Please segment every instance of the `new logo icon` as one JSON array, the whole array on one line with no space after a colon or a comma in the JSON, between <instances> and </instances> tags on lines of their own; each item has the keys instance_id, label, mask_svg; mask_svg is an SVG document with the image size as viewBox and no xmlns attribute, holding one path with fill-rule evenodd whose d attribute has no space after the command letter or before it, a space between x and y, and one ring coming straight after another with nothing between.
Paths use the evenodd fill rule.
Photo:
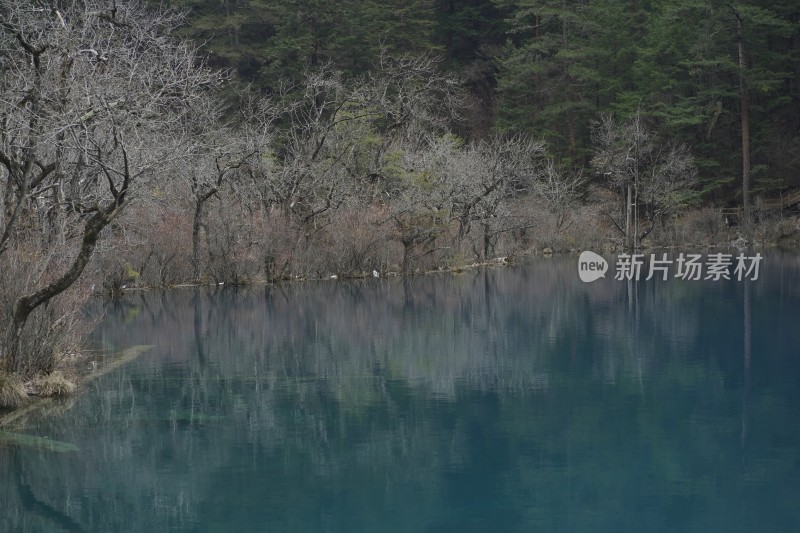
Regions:
<instances>
[{"instance_id":1,"label":"new logo icon","mask_svg":"<svg viewBox=\"0 0 800 533\"><path fill-rule=\"evenodd\" d=\"M580 254L578 262L578 271L580 279L584 282L592 282L600 278L604 278L608 268L608 263L602 256L590 251L585 251Z\"/></svg>"}]
</instances>

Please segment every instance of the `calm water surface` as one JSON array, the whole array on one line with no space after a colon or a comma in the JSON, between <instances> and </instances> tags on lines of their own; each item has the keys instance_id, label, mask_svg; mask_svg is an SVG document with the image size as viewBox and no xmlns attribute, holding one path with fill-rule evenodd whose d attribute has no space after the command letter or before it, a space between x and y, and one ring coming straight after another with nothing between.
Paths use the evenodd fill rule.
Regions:
<instances>
[{"instance_id":1,"label":"calm water surface","mask_svg":"<svg viewBox=\"0 0 800 533\"><path fill-rule=\"evenodd\" d=\"M773 253L765 259L758 282L582 282L578 281L575 256L540 260L528 266L421 277L291 284L236 291L177 290L168 294L142 293L108 305L95 339L110 352L145 343L155 347L137 359L91 383L78 396L25 419L8 431L59 441L61 452L0 441L0 531L514 532L518 531L707 532L797 531L800 527L800 256Z\"/></svg>"}]
</instances>

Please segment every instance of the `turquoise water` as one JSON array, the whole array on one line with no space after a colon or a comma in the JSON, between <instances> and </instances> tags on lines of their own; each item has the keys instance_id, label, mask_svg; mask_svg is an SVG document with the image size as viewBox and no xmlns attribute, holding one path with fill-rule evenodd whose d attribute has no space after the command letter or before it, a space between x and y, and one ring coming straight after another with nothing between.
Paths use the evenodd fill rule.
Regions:
<instances>
[{"instance_id":1,"label":"turquoise water","mask_svg":"<svg viewBox=\"0 0 800 533\"><path fill-rule=\"evenodd\" d=\"M409 278L313 282L237 290L177 290L167 294L137 293L107 305L95 339L112 351L146 343L155 346L138 359L92 382L78 395L21 421L12 431L73 445L63 452L0 441L0 531L530 532L793 531L800 529L800 256L774 253L766 257L756 282L616 281L610 278L586 285L578 280L575 257L545 258L524 266Z\"/></svg>"}]
</instances>

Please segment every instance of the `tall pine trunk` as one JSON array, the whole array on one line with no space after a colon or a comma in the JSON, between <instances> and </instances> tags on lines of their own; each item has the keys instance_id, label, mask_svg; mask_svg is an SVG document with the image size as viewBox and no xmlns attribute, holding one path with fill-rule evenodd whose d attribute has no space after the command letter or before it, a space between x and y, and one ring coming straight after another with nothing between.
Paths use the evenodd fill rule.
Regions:
<instances>
[{"instance_id":1,"label":"tall pine trunk","mask_svg":"<svg viewBox=\"0 0 800 533\"><path fill-rule=\"evenodd\" d=\"M750 182L750 128L749 105L749 94L745 75L747 68L746 55L743 32L743 18L741 14L735 11L737 22L737 32L738 54L740 97L742 152L742 188L743 224L745 229L749 232L751 221Z\"/></svg>"}]
</instances>

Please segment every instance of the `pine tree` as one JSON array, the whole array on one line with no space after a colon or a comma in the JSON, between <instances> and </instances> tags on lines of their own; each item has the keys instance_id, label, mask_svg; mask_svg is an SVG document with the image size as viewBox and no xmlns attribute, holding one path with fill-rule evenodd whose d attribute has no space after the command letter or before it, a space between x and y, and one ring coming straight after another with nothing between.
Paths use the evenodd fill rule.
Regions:
<instances>
[{"instance_id":1,"label":"pine tree","mask_svg":"<svg viewBox=\"0 0 800 533\"><path fill-rule=\"evenodd\" d=\"M418 54L435 52L438 48L433 39L435 18L432 0L341 0L337 2L322 0L227 0L222 3L210 0L173 0L175 7L190 10L190 26L184 30L184 34L203 44L215 65L234 69L244 81L266 90L273 89L281 79L300 79L307 68L314 68L330 63L346 75L357 76L371 69L383 51L393 54Z\"/></svg>"},{"instance_id":2,"label":"pine tree","mask_svg":"<svg viewBox=\"0 0 800 533\"><path fill-rule=\"evenodd\" d=\"M775 39L786 39L790 31L786 19L773 11L756 6L751 2L734 5L719 0L686 0L678 2L658 2L647 24L647 31L634 72L636 87L628 95L629 102L636 99L655 117L660 119L663 127L668 133L688 143L695 153L706 190L720 190L723 195L739 186L742 202L748 204L752 169L758 175L766 170L763 157L758 154L757 165L751 164L751 155L762 153L761 141L755 145L750 141L753 132L762 132L771 115L787 101L774 98L788 80L789 62L769 49Z\"/></svg>"},{"instance_id":3,"label":"pine tree","mask_svg":"<svg viewBox=\"0 0 800 533\"><path fill-rule=\"evenodd\" d=\"M588 156L590 118L597 113L599 51L592 46L592 41L602 32L597 20L598 9L586 2L574 0L521 0L517 2L503 2L499 4L514 11L510 23L510 39L506 56L502 62L499 89L501 99L498 120L498 130L526 131L546 137L556 151L566 146L563 156L574 162L584 162Z\"/></svg>"},{"instance_id":4,"label":"pine tree","mask_svg":"<svg viewBox=\"0 0 800 533\"><path fill-rule=\"evenodd\" d=\"M495 118L495 105L497 89L497 61L501 54L506 40L508 11L498 6L491 0L436 0L435 35L436 42L443 48L446 67L456 71L464 80L467 88L472 97L472 107L467 111L465 136L484 136L492 129Z\"/></svg>"}]
</instances>

